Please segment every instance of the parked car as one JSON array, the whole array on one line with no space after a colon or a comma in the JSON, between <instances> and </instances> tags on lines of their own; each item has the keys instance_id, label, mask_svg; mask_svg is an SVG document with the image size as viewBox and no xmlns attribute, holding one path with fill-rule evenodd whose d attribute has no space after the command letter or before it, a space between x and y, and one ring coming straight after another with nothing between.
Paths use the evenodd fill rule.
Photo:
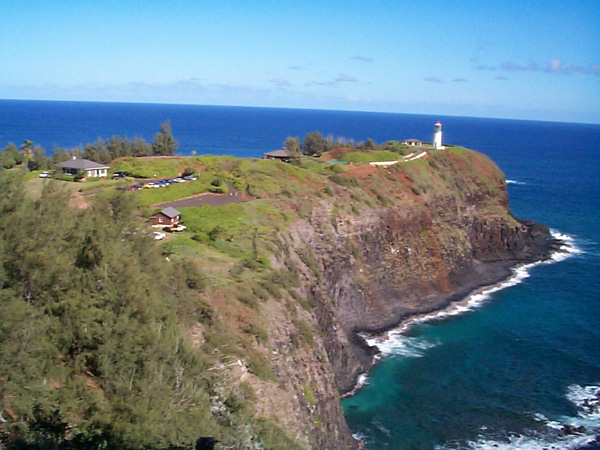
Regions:
<instances>
[{"instance_id":1,"label":"parked car","mask_svg":"<svg viewBox=\"0 0 600 450\"><path fill-rule=\"evenodd\" d=\"M176 178L172 180L174 181L173 182L181 183L187 181L181 178Z\"/></svg>"},{"instance_id":2,"label":"parked car","mask_svg":"<svg viewBox=\"0 0 600 450\"><path fill-rule=\"evenodd\" d=\"M153 231L154 239L157 240L161 240L165 238L167 233L156 231L154 233Z\"/></svg>"},{"instance_id":3,"label":"parked car","mask_svg":"<svg viewBox=\"0 0 600 450\"><path fill-rule=\"evenodd\" d=\"M142 188L142 186L135 184L128 187L129 192L130 191L134 191L138 190Z\"/></svg>"},{"instance_id":4,"label":"parked car","mask_svg":"<svg viewBox=\"0 0 600 450\"><path fill-rule=\"evenodd\" d=\"M40 179L41 178L50 178L52 177L52 173L48 171L44 171L39 174Z\"/></svg>"},{"instance_id":5,"label":"parked car","mask_svg":"<svg viewBox=\"0 0 600 450\"><path fill-rule=\"evenodd\" d=\"M184 177L183 176L184 180L191 181L196 181L197 179L197 177L190 175Z\"/></svg>"},{"instance_id":6,"label":"parked car","mask_svg":"<svg viewBox=\"0 0 600 450\"><path fill-rule=\"evenodd\" d=\"M179 232L183 231L187 228L186 226L181 224L177 224L170 227L165 228L166 231L173 232Z\"/></svg>"},{"instance_id":7,"label":"parked car","mask_svg":"<svg viewBox=\"0 0 600 450\"><path fill-rule=\"evenodd\" d=\"M116 172L112 175L112 179L119 179L124 178L128 175L124 172Z\"/></svg>"}]
</instances>

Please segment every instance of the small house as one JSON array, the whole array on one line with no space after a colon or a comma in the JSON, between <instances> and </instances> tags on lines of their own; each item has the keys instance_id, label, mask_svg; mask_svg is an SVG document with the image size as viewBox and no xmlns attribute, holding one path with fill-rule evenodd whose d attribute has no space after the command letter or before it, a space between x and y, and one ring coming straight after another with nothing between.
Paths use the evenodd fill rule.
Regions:
<instances>
[{"instance_id":1,"label":"small house","mask_svg":"<svg viewBox=\"0 0 600 450\"><path fill-rule=\"evenodd\" d=\"M273 159L280 160L284 162L289 162L290 160L299 158L299 156L291 152L285 148L271 152L263 153L263 159Z\"/></svg>"},{"instance_id":2,"label":"small house","mask_svg":"<svg viewBox=\"0 0 600 450\"><path fill-rule=\"evenodd\" d=\"M109 166L89 160L85 159L75 159L75 158L59 164L59 167L61 167L64 174L71 175L77 175L80 170L85 171L85 177L107 177L107 171L109 168Z\"/></svg>"},{"instance_id":3,"label":"small house","mask_svg":"<svg viewBox=\"0 0 600 450\"><path fill-rule=\"evenodd\" d=\"M180 221L181 213L176 209L172 207L168 207L151 216L151 226L157 228L164 228L177 227Z\"/></svg>"},{"instance_id":4,"label":"small house","mask_svg":"<svg viewBox=\"0 0 600 450\"><path fill-rule=\"evenodd\" d=\"M412 139L408 139L402 142L402 144L410 146L416 146L418 147L422 145L422 141L418 139L410 138Z\"/></svg>"}]
</instances>

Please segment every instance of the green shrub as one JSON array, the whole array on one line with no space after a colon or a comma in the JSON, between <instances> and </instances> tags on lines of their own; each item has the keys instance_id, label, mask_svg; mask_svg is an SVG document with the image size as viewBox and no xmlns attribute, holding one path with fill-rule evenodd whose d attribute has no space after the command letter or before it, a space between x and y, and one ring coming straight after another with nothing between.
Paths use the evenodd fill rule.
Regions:
<instances>
[{"instance_id":1,"label":"green shrub","mask_svg":"<svg viewBox=\"0 0 600 450\"><path fill-rule=\"evenodd\" d=\"M257 341L261 344L265 345L268 343L269 337L268 332L263 328L259 325L254 323L250 323L247 328L247 333L255 337Z\"/></svg>"},{"instance_id":2,"label":"green shrub","mask_svg":"<svg viewBox=\"0 0 600 450\"><path fill-rule=\"evenodd\" d=\"M312 348L315 346L312 332L307 322L303 319L295 319L293 322L297 329L301 340L302 344Z\"/></svg>"},{"instance_id":3,"label":"green shrub","mask_svg":"<svg viewBox=\"0 0 600 450\"><path fill-rule=\"evenodd\" d=\"M75 182L76 180L75 176L71 175L62 174L58 174L54 176L54 179L62 181Z\"/></svg>"},{"instance_id":4,"label":"green shrub","mask_svg":"<svg viewBox=\"0 0 600 450\"><path fill-rule=\"evenodd\" d=\"M261 379L267 381L276 381L276 377L267 359L260 353L252 350L247 353L247 362L249 371Z\"/></svg>"},{"instance_id":5,"label":"green shrub","mask_svg":"<svg viewBox=\"0 0 600 450\"><path fill-rule=\"evenodd\" d=\"M358 182L355 178L351 178L345 175L335 173L331 175L330 174L329 178L331 181L339 185L347 187L356 186L358 186Z\"/></svg>"}]
</instances>

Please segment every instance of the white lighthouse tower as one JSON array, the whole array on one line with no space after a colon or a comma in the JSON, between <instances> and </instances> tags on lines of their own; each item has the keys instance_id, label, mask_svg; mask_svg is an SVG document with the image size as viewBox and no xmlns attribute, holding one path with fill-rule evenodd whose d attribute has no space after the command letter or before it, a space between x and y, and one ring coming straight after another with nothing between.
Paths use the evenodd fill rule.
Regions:
<instances>
[{"instance_id":1,"label":"white lighthouse tower","mask_svg":"<svg viewBox=\"0 0 600 450\"><path fill-rule=\"evenodd\" d=\"M438 121L434 126L434 128L433 147L436 149L442 149L446 148L442 145L442 124Z\"/></svg>"}]
</instances>

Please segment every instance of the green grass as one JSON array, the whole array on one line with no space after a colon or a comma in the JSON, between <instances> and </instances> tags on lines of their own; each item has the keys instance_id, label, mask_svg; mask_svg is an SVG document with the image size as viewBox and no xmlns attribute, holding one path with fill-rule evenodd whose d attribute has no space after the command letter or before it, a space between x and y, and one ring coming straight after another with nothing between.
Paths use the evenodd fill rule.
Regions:
<instances>
[{"instance_id":1,"label":"green grass","mask_svg":"<svg viewBox=\"0 0 600 450\"><path fill-rule=\"evenodd\" d=\"M400 158L399 154L391 151L374 151L370 152L350 152L345 155L342 159L344 161L360 163L376 162L389 161L395 161Z\"/></svg>"},{"instance_id":2,"label":"green grass","mask_svg":"<svg viewBox=\"0 0 600 450\"><path fill-rule=\"evenodd\" d=\"M198 194L211 191L211 186L210 181L203 180L203 177L195 181L183 183L174 183L169 186L160 188L148 188L139 190L134 193L139 206L150 206L166 202L182 199Z\"/></svg>"},{"instance_id":3,"label":"green grass","mask_svg":"<svg viewBox=\"0 0 600 450\"><path fill-rule=\"evenodd\" d=\"M176 159L173 160L132 158L127 158L119 162L112 168L112 172L122 171L133 177L140 178L157 178L174 177L179 175L178 167L182 162Z\"/></svg>"},{"instance_id":4,"label":"green grass","mask_svg":"<svg viewBox=\"0 0 600 450\"><path fill-rule=\"evenodd\" d=\"M120 186L127 186L131 182L126 180L105 180L103 181L84 182L86 183L78 189L80 192L84 192L96 189L100 189L104 188Z\"/></svg>"}]
</instances>

